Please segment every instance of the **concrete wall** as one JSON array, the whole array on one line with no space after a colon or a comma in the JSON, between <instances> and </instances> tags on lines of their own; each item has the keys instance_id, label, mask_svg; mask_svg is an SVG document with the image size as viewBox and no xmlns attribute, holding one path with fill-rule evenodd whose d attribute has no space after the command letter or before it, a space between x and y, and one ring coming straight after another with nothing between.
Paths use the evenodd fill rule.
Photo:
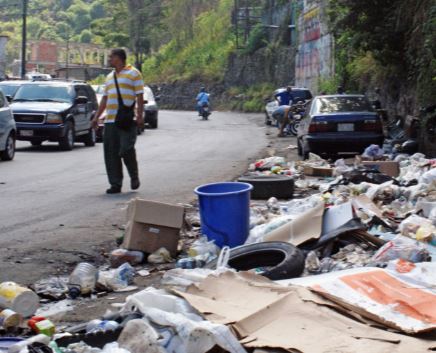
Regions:
<instances>
[{"instance_id":1,"label":"concrete wall","mask_svg":"<svg viewBox=\"0 0 436 353\"><path fill-rule=\"evenodd\" d=\"M309 87L313 92L318 93L318 88L320 80L332 77L334 73L334 39L327 25L327 16L324 11L327 7L327 1L323 0L305 0L302 4L302 9L301 14L298 19L298 48L296 58L295 77L297 86Z\"/></svg>"},{"instance_id":2,"label":"concrete wall","mask_svg":"<svg viewBox=\"0 0 436 353\"><path fill-rule=\"evenodd\" d=\"M6 36L0 36L0 80L5 78L6 64L6 45L8 41L9 38Z\"/></svg>"}]
</instances>

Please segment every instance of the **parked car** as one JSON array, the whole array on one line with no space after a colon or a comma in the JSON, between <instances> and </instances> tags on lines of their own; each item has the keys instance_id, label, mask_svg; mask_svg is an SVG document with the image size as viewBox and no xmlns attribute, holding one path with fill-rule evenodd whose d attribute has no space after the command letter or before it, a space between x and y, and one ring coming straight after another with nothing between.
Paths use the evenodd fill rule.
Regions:
<instances>
[{"instance_id":1,"label":"parked car","mask_svg":"<svg viewBox=\"0 0 436 353\"><path fill-rule=\"evenodd\" d=\"M104 111L102 115L100 117L98 123L98 127L96 131L96 140L97 142L101 142L103 141L104 123L106 116L106 111ZM104 85L92 85L92 87L95 91L98 103L100 105L102 97L103 97L104 89Z\"/></svg>"},{"instance_id":2,"label":"parked car","mask_svg":"<svg viewBox=\"0 0 436 353\"><path fill-rule=\"evenodd\" d=\"M12 111L4 94L0 88L0 159L5 161L9 161L13 159L15 154L16 130L16 125L13 116Z\"/></svg>"},{"instance_id":3,"label":"parked car","mask_svg":"<svg viewBox=\"0 0 436 353\"><path fill-rule=\"evenodd\" d=\"M333 95L329 96L321 96L315 97L308 107L306 114L300 124L298 132L298 148L299 154L307 158L310 152L317 154L358 153L362 153L366 147L372 144L382 145L384 139L381 120L379 116L373 109L370 103L366 97L362 95Z\"/></svg>"},{"instance_id":4,"label":"parked car","mask_svg":"<svg viewBox=\"0 0 436 353\"><path fill-rule=\"evenodd\" d=\"M2 90L8 101L11 101L20 86L25 83L28 83L28 81L16 80L9 80L5 81L1 81L0 84L0 89Z\"/></svg>"},{"instance_id":5,"label":"parked car","mask_svg":"<svg viewBox=\"0 0 436 353\"><path fill-rule=\"evenodd\" d=\"M20 86L13 99L11 106L17 126L17 140L30 141L32 145L40 145L45 141L58 142L62 150L72 150L75 142L82 142L87 146L94 146L96 139L95 131L91 126L91 121L98 107L96 95L93 89L88 84L81 82L39 81L26 83Z\"/></svg>"},{"instance_id":6,"label":"parked car","mask_svg":"<svg viewBox=\"0 0 436 353\"><path fill-rule=\"evenodd\" d=\"M146 126L147 124L150 128L154 129L158 128L158 109L157 102L159 99L159 97L155 97L150 87L146 86L144 88L144 122Z\"/></svg>"},{"instance_id":7,"label":"parked car","mask_svg":"<svg viewBox=\"0 0 436 353\"><path fill-rule=\"evenodd\" d=\"M274 91L271 99L267 103L265 107L265 113L266 117L265 121L266 125L271 125L273 121L272 113L280 106L275 98L276 95L286 90L286 88L281 88ZM306 88L302 88L292 87L292 94L294 98L294 103L301 102L307 103L313 98L312 94L310 90Z\"/></svg>"}]
</instances>

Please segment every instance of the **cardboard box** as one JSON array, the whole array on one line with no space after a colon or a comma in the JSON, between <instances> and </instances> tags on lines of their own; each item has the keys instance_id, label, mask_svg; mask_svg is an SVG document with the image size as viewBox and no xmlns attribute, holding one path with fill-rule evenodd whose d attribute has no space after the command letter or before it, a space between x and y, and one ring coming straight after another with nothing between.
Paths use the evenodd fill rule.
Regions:
<instances>
[{"instance_id":1,"label":"cardboard box","mask_svg":"<svg viewBox=\"0 0 436 353\"><path fill-rule=\"evenodd\" d=\"M400 167L398 162L392 161L362 161L362 164L366 167L368 167L376 170L382 173L395 178L399 176L400 172Z\"/></svg>"},{"instance_id":2,"label":"cardboard box","mask_svg":"<svg viewBox=\"0 0 436 353\"><path fill-rule=\"evenodd\" d=\"M331 177L333 176L334 168L328 167L320 167L304 166L304 173L306 176L325 177Z\"/></svg>"},{"instance_id":3,"label":"cardboard box","mask_svg":"<svg viewBox=\"0 0 436 353\"><path fill-rule=\"evenodd\" d=\"M150 254L162 247L164 247L170 252L172 256L176 256L180 230L184 221L184 207L139 199L134 199L129 204L127 212L128 221L124 238L123 247L129 250L135 250L144 252Z\"/></svg>"}]
</instances>

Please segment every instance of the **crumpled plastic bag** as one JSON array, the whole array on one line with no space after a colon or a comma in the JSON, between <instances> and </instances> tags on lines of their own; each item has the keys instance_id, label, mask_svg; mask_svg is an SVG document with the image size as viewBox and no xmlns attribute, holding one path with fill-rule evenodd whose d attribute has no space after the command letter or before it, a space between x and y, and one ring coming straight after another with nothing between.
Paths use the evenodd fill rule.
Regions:
<instances>
[{"instance_id":1,"label":"crumpled plastic bag","mask_svg":"<svg viewBox=\"0 0 436 353\"><path fill-rule=\"evenodd\" d=\"M99 273L98 284L108 289L112 290L116 292L125 290L133 281L135 270L130 264L126 263L117 268L112 270L106 271L100 271Z\"/></svg>"},{"instance_id":2,"label":"crumpled plastic bag","mask_svg":"<svg viewBox=\"0 0 436 353\"><path fill-rule=\"evenodd\" d=\"M202 236L194 242L191 246L188 251L188 256L190 257L194 257L202 255L207 256L211 255L212 256L216 256L219 252L219 247L215 244L214 240L210 241L204 236Z\"/></svg>"},{"instance_id":3,"label":"crumpled plastic bag","mask_svg":"<svg viewBox=\"0 0 436 353\"><path fill-rule=\"evenodd\" d=\"M429 257L429 253L424 245L416 241L406 237L399 235L387 243L383 246L376 252L372 258L374 262L385 263L394 260L401 259L409 261L415 263L426 261Z\"/></svg>"},{"instance_id":4,"label":"crumpled plastic bag","mask_svg":"<svg viewBox=\"0 0 436 353\"><path fill-rule=\"evenodd\" d=\"M156 251L152 254L149 255L147 261L152 264L160 264L169 263L174 261L169 252L166 248L162 247Z\"/></svg>"},{"instance_id":5,"label":"crumpled plastic bag","mask_svg":"<svg viewBox=\"0 0 436 353\"><path fill-rule=\"evenodd\" d=\"M432 182L436 181L436 168L433 168L421 175L421 176L419 179L419 183L427 184L431 184Z\"/></svg>"},{"instance_id":6,"label":"crumpled plastic bag","mask_svg":"<svg viewBox=\"0 0 436 353\"><path fill-rule=\"evenodd\" d=\"M372 159L378 159L384 156L384 151L380 146L373 144L368 147L367 147L362 155L362 157Z\"/></svg>"},{"instance_id":7,"label":"crumpled plastic bag","mask_svg":"<svg viewBox=\"0 0 436 353\"><path fill-rule=\"evenodd\" d=\"M402 222L401 223L398 228L402 235L419 240L424 240L427 238L431 237L432 234L436 234L436 229L430 220L426 218L421 217L417 215L411 215ZM425 237L425 233L430 234ZM417 233L420 232L420 234Z\"/></svg>"},{"instance_id":8,"label":"crumpled plastic bag","mask_svg":"<svg viewBox=\"0 0 436 353\"><path fill-rule=\"evenodd\" d=\"M353 167L346 165L345 160L343 159L337 159L335 163L335 168L334 175L337 176L342 175L346 173L351 172L353 169Z\"/></svg>"},{"instance_id":9,"label":"crumpled plastic bag","mask_svg":"<svg viewBox=\"0 0 436 353\"><path fill-rule=\"evenodd\" d=\"M255 169L258 170L270 170L272 167L277 166L285 166L286 162L285 158L281 157L273 156L274 157L269 157L264 159L258 160L255 164Z\"/></svg>"}]
</instances>

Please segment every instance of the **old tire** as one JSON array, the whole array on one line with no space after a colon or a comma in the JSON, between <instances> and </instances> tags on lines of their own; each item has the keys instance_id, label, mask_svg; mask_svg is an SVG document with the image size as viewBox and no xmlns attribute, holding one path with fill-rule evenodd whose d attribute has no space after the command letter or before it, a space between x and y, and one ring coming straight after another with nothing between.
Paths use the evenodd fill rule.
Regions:
<instances>
[{"instance_id":1,"label":"old tire","mask_svg":"<svg viewBox=\"0 0 436 353\"><path fill-rule=\"evenodd\" d=\"M231 249L228 266L238 271L246 271L256 269L258 270L264 268L260 274L272 280L281 280L299 277L304 270L305 264L305 258L303 252L291 244L284 242L263 242L261 243L246 245ZM205 267L212 269L216 267L217 262L214 260Z\"/></svg>"},{"instance_id":2,"label":"old tire","mask_svg":"<svg viewBox=\"0 0 436 353\"><path fill-rule=\"evenodd\" d=\"M238 181L250 184L254 187L251 193L251 197L254 199L268 199L271 197L275 197L281 199L288 199L293 197L294 187L294 180L290 177L282 175L273 175L269 176L245 176L241 177Z\"/></svg>"}]
</instances>

